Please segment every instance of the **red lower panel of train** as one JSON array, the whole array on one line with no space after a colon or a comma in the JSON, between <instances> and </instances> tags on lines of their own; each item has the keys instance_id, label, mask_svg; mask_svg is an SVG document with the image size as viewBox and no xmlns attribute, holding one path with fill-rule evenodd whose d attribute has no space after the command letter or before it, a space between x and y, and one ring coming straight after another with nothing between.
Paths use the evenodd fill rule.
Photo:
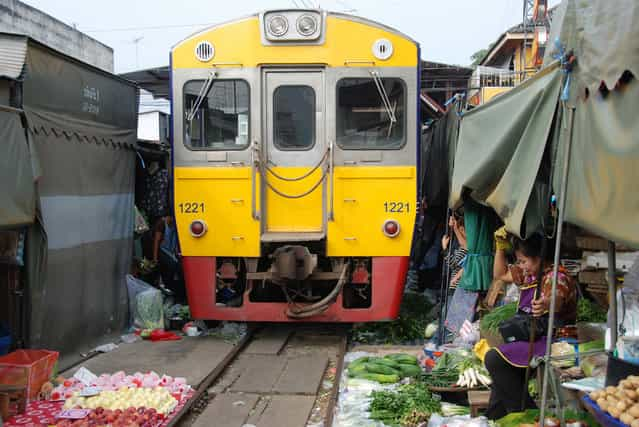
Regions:
<instances>
[{"instance_id":1,"label":"red lower panel of train","mask_svg":"<svg viewBox=\"0 0 639 427\"><path fill-rule=\"evenodd\" d=\"M409 263L409 257L372 257L370 263L370 300L367 307L349 308L345 307L343 290L332 304L323 313L304 319L295 319L288 317L286 313L289 306L288 302L252 302L249 295L251 287L247 286L239 306L221 306L216 304L217 282L217 268L216 257L183 257L183 265L188 301L193 318L205 320L251 321L260 322L361 322L394 320L398 315Z\"/></svg>"}]
</instances>

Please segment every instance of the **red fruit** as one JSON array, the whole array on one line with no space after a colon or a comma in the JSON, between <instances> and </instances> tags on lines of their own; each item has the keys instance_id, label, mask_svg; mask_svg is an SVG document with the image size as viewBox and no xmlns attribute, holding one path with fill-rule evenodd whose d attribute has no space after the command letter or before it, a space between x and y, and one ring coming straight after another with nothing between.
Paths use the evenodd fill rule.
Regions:
<instances>
[{"instance_id":1,"label":"red fruit","mask_svg":"<svg viewBox=\"0 0 639 427\"><path fill-rule=\"evenodd\" d=\"M113 414L109 414L106 418L106 420L108 423L112 423L114 422L116 418Z\"/></svg>"},{"instance_id":2,"label":"red fruit","mask_svg":"<svg viewBox=\"0 0 639 427\"><path fill-rule=\"evenodd\" d=\"M119 416L124 412L120 409L116 409L115 411L115 415L118 416Z\"/></svg>"},{"instance_id":3,"label":"red fruit","mask_svg":"<svg viewBox=\"0 0 639 427\"><path fill-rule=\"evenodd\" d=\"M66 380L63 382L63 386L69 388L67 387L71 387L73 385L72 381L68 380Z\"/></svg>"},{"instance_id":4,"label":"red fruit","mask_svg":"<svg viewBox=\"0 0 639 427\"><path fill-rule=\"evenodd\" d=\"M146 408L144 407L139 407L137 410L137 411L139 414L143 414L146 410Z\"/></svg>"}]
</instances>

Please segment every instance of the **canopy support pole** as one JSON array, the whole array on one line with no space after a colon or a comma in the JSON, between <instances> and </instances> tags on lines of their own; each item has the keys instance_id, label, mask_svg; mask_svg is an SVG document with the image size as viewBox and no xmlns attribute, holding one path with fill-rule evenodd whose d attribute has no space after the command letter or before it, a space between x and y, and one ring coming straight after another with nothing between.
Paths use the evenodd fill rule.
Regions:
<instances>
[{"instance_id":1,"label":"canopy support pole","mask_svg":"<svg viewBox=\"0 0 639 427\"><path fill-rule=\"evenodd\" d=\"M566 143L563 164L557 222L557 228L553 266L551 296L549 311L549 318L547 335L546 350L544 358L544 373L542 387L542 401L540 411L540 417L539 426L545 426L545 413L548 394L548 390L549 370L553 368L550 362L551 350L555 317L556 297L556 288L559 270L561 242L564 222L570 159L571 148L573 137L575 111L575 107L571 107L570 112L570 117L569 134ZM541 277L537 279L541 282Z\"/></svg>"},{"instance_id":2,"label":"canopy support pole","mask_svg":"<svg viewBox=\"0 0 639 427\"><path fill-rule=\"evenodd\" d=\"M610 330L611 336L609 352L614 352L617 344L618 332L617 292L616 279L616 246L614 241L608 241L608 269L607 274L609 302L610 308L610 313L608 326Z\"/></svg>"}]
</instances>

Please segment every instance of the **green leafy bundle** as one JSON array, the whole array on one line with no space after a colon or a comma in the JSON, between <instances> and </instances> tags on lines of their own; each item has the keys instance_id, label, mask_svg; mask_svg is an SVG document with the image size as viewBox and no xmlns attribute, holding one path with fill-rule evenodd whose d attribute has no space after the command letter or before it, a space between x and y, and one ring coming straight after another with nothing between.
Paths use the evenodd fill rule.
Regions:
<instances>
[{"instance_id":1,"label":"green leafy bundle","mask_svg":"<svg viewBox=\"0 0 639 427\"><path fill-rule=\"evenodd\" d=\"M509 303L495 309L491 312L484 316L481 320L480 325L480 329L483 331L487 331L497 333L502 322L511 318L516 314L517 310L517 303Z\"/></svg>"},{"instance_id":2,"label":"green leafy bundle","mask_svg":"<svg viewBox=\"0 0 639 427\"><path fill-rule=\"evenodd\" d=\"M428 421L431 414L439 411L441 407L439 400L434 398L433 396L424 384L417 383L402 385L395 390L385 391L374 391L372 394L373 399L370 407L372 419L378 420L389 426L412 426L424 421Z\"/></svg>"}]
</instances>

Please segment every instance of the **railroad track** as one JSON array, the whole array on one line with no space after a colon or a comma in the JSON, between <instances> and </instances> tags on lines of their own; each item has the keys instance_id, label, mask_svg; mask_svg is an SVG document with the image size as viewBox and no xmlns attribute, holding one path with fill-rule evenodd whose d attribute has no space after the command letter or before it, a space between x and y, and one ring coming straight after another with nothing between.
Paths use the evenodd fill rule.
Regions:
<instances>
[{"instance_id":1,"label":"railroad track","mask_svg":"<svg viewBox=\"0 0 639 427\"><path fill-rule=\"evenodd\" d=\"M331 426L338 395L344 355L347 348L348 328L343 325L318 325L296 324L292 325L256 325L236 344L231 352L207 376L198 387L194 396L176 416L169 426L198 427L213 425L220 427L240 427L244 425L276 425L280 427Z\"/></svg>"}]
</instances>

